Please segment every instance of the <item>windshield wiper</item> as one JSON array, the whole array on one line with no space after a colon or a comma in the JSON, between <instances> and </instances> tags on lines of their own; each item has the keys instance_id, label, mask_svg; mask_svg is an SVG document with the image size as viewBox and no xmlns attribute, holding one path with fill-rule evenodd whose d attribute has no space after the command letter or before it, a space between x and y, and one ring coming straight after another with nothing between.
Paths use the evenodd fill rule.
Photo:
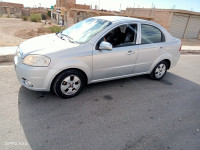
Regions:
<instances>
[{"instance_id":1,"label":"windshield wiper","mask_svg":"<svg viewBox=\"0 0 200 150\"><path fill-rule=\"evenodd\" d=\"M75 43L76 42L72 39L74 38L71 38L71 37L67 35L62 33L63 32L59 32L55 34L61 34L61 36L64 36L68 38L68 39L71 43ZM62 40L62 37L61 38Z\"/></svg>"},{"instance_id":2,"label":"windshield wiper","mask_svg":"<svg viewBox=\"0 0 200 150\"><path fill-rule=\"evenodd\" d=\"M74 39L69 36L61 33L61 35L66 36L69 40L70 38L71 42L75 41L73 40Z\"/></svg>"}]
</instances>

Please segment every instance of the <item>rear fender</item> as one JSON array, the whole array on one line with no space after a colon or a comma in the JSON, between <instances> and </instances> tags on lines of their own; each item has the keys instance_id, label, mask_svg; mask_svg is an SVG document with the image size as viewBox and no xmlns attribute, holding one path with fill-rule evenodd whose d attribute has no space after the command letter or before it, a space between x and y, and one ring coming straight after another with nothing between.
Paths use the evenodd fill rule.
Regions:
<instances>
[{"instance_id":1,"label":"rear fender","mask_svg":"<svg viewBox=\"0 0 200 150\"><path fill-rule=\"evenodd\" d=\"M154 62L150 68L149 72L151 73L154 68L157 64L163 60L167 59L168 60L171 62L172 58L172 55L168 53L166 54L167 53L160 55Z\"/></svg>"}]
</instances>

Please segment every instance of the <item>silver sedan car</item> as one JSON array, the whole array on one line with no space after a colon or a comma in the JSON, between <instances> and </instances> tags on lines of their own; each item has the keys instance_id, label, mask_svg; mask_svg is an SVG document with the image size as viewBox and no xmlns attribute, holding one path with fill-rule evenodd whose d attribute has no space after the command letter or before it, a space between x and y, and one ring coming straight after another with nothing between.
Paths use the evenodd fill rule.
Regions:
<instances>
[{"instance_id":1,"label":"silver sedan car","mask_svg":"<svg viewBox=\"0 0 200 150\"><path fill-rule=\"evenodd\" d=\"M176 65L180 56L181 44L180 40L171 36L163 27L153 22L134 18L113 16L102 16L89 18L74 25L61 32L37 37L26 41L19 45L14 59L17 77L20 83L27 88L36 91L52 91L63 98L68 98L73 97L80 93L84 86L88 84L116 79L128 77L145 74L149 74L152 79L159 80L163 77L168 69Z\"/></svg>"}]
</instances>

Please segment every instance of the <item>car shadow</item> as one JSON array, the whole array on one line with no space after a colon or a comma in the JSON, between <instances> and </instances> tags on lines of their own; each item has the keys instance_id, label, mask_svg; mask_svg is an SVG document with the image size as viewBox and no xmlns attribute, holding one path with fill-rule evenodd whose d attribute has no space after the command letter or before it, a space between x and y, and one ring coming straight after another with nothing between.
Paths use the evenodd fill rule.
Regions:
<instances>
[{"instance_id":1,"label":"car shadow","mask_svg":"<svg viewBox=\"0 0 200 150\"><path fill-rule=\"evenodd\" d=\"M148 124L153 127L148 130L154 130L159 121L151 123L153 118L158 118L164 116L165 109L171 109L166 107L168 105L181 102L177 95L187 96L183 93L188 92L188 97L200 90L200 85L171 73L167 73L163 79L159 81L150 80L147 76L140 76L105 82L89 85L76 97L68 99L62 99L50 93L42 92L37 92L31 91L23 87L21 87L19 91L18 102L19 118L28 142L32 149L105 149L112 149L115 141L111 138L118 140L121 147L117 149L125 149L127 145L127 138L128 130L123 129L129 122L130 128L134 128L135 134L132 138L133 141L137 139L133 138L147 133L139 133L138 131L142 130L142 124ZM158 112L154 113L149 111L160 108ZM124 120L128 120L126 124L120 124ZM137 147L137 145L132 145L133 149ZM179 112L183 114L184 109ZM129 119L131 115L132 120Z\"/></svg>"}]
</instances>

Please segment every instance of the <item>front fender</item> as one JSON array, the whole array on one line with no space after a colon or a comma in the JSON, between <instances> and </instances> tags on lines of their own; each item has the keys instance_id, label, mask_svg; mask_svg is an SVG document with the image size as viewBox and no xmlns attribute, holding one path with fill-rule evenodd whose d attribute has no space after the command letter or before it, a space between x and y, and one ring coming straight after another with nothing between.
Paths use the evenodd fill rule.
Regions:
<instances>
[{"instance_id":1,"label":"front fender","mask_svg":"<svg viewBox=\"0 0 200 150\"><path fill-rule=\"evenodd\" d=\"M53 66L51 66L51 69L56 70L52 76L51 79L51 83L56 76L57 75L61 72L68 69L78 69L84 72L86 75L88 79L88 83L91 80L92 76L92 68L91 70L90 66L91 68L90 63L88 65L87 62L79 61L81 60L77 60L67 59L69 60L61 61L58 63L57 63Z\"/></svg>"}]
</instances>

